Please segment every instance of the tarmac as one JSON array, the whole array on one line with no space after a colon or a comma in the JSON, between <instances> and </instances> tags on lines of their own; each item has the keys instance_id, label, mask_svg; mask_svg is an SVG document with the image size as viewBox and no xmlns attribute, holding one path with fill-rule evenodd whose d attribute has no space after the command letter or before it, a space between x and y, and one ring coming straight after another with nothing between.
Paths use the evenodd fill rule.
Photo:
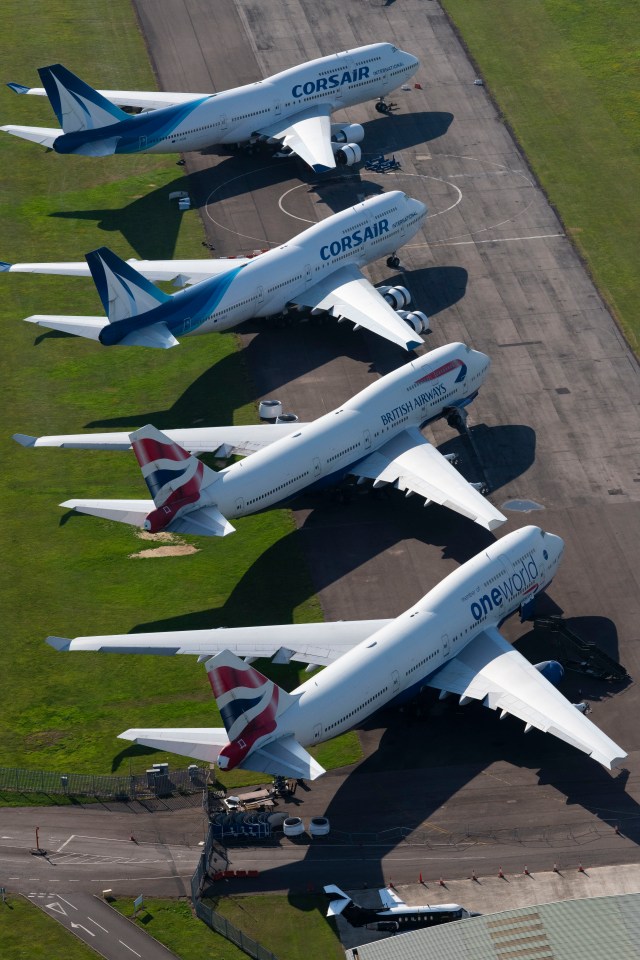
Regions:
<instances>
[{"instance_id":1,"label":"tarmac","mask_svg":"<svg viewBox=\"0 0 640 960\"><path fill-rule=\"evenodd\" d=\"M562 613L580 636L594 640L636 676L640 668L640 451L638 366L506 127L437 3L408 0L387 6L330 0L296 0L282 4L216 0L203 7L199 0L136 0L135 4L162 89L206 92L249 82L306 59L375 40L387 40L422 57L416 88L396 94L396 113L380 118L370 103L349 110L345 119L365 125L364 155L395 154L403 170L383 175L340 171L319 179L297 161L211 154L187 157L191 194L217 256L245 253L282 242L332 212L372 192L399 188L426 202L431 210L422 234L402 250L399 273L377 263L367 271L373 281L402 282L433 321L427 348L461 339L493 357L491 376L471 408L469 437L461 439L442 423L429 434L443 451L461 450L465 476L488 481L496 505L528 499L542 508L530 513L513 511L501 534L533 521L566 539L565 560L549 592L547 612ZM637 684L615 685L571 673L564 692L593 704L592 719L629 752L624 770L612 775L561 742L480 708L426 700L419 713L380 712L360 731L365 757L355 768L334 771L296 794L300 816L329 815L332 841L232 850L235 869L250 864L261 871L257 881L231 881L226 890L316 889L329 881L351 889L444 876L455 899L475 908L449 881L467 884L474 867L489 898L527 885L510 879L524 869L549 872L557 860L572 874L588 860L589 877L573 877L573 887L607 892L602 866L635 863L640 839L640 732ZM358 496L346 505L317 498L295 505L296 530L327 620L386 617L398 614L494 538L462 517L392 494ZM256 397L276 396L303 420L313 419L406 360L407 355L373 335L330 321L278 329L257 321L240 334ZM135 831L164 846L183 846L185 875L196 862L203 815L195 808L160 814L83 808L78 854L95 853L92 843ZM77 828L78 810L2 811L12 849L7 883L47 891L51 874L16 862L37 817L63 842ZM120 883L123 890L185 893L182 870L158 864L151 879L141 865L96 865L78 855L62 882ZM503 633L535 662L553 656L553 638L511 619ZM267 553L258 564L278 563L278 555ZM501 865L510 882L494 880ZM293 596L292 611L305 597Z\"/></svg>"}]
</instances>

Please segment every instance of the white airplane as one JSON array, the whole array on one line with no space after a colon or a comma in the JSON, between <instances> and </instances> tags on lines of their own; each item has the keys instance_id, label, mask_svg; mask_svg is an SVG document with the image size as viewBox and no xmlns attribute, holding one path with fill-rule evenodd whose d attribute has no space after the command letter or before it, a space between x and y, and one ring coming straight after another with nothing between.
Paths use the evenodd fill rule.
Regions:
<instances>
[{"instance_id":1,"label":"white airplane","mask_svg":"<svg viewBox=\"0 0 640 960\"><path fill-rule=\"evenodd\" d=\"M510 714L524 721L526 733L533 727L557 736L610 769L622 763L627 754L572 704L544 676L548 664L532 665L501 636L497 625L519 609L528 612L535 597L552 581L564 550L562 539L531 525L504 536L458 568L397 619L85 637L70 640L51 636L48 641L55 649L166 654L194 654L207 661L205 665L225 728L131 728L119 737L146 746L216 763L222 770L245 769L277 775L315 779L325 771L304 747L330 739L359 724L385 704L410 698L427 686L441 690L441 698L455 693L463 706L474 699L500 712L501 719ZM288 694L241 658L272 657L278 663L297 661L326 667Z\"/></svg>"},{"instance_id":2,"label":"white airplane","mask_svg":"<svg viewBox=\"0 0 640 960\"><path fill-rule=\"evenodd\" d=\"M507 519L420 433L420 427L442 416L453 422L466 416L465 408L475 397L489 370L490 358L458 342L441 347L405 365L373 383L337 409L308 424L300 423L174 430L163 433L149 425L133 433L86 434L35 438L18 434L14 438L24 446L51 446L96 449L133 449L153 500L72 499L60 505L87 514L140 526L146 530L224 536L235 531L229 520L273 507L310 486L338 484L347 474L380 487L389 483L408 494L415 493L464 515L492 531ZM189 453L205 453L252 455L216 473Z\"/></svg>"},{"instance_id":3,"label":"white airplane","mask_svg":"<svg viewBox=\"0 0 640 960\"><path fill-rule=\"evenodd\" d=\"M469 911L458 904L430 904L409 906L391 887L378 890L381 901L381 907L364 907L358 904L337 885L331 884L323 888L329 900L327 917L343 916L352 927L360 927L375 923L379 925L379 929L405 932L411 929L421 928L480 915Z\"/></svg>"},{"instance_id":4,"label":"white airplane","mask_svg":"<svg viewBox=\"0 0 640 960\"><path fill-rule=\"evenodd\" d=\"M250 318L278 315L293 303L351 321L410 351L424 342L418 335L429 327L424 313L404 311L411 298L405 287L374 287L360 271L363 266L386 255L391 266L399 265L395 251L418 232L427 213L426 205L397 190L368 199L329 217L281 245L254 258L124 262L105 247L85 255L87 263L0 264L0 271L92 275L107 317L34 315L27 322L92 339L108 346L117 344L167 348L178 345L177 337L227 330ZM150 280L172 280L195 285L169 296Z\"/></svg>"},{"instance_id":5,"label":"white airplane","mask_svg":"<svg viewBox=\"0 0 640 960\"><path fill-rule=\"evenodd\" d=\"M419 60L389 43L376 43L309 61L252 84L214 94L96 90L58 63L38 70L44 87L31 88L13 82L7 85L18 94L47 96L62 129L11 125L0 126L0 130L54 149L57 153L91 156L143 153L170 153L202 150L216 144L275 143L298 155L318 173L335 167L337 161L348 166L360 161L364 128L358 123L331 123L331 115L335 111L376 98L379 112L389 112L383 98L408 80L418 70ZM144 111L134 117L122 110L122 106Z\"/></svg>"}]
</instances>

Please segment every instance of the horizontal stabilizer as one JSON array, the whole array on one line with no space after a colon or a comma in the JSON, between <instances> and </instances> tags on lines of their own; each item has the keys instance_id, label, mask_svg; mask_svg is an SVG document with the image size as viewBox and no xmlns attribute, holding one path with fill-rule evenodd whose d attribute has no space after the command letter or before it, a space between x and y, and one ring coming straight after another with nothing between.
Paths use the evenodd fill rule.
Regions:
<instances>
[{"instance_id":1,"label":"horizontal stabilizer","mask_svg":"<svg viewBox=\"0 0 640 960\"><path fill-rule=\"evenodd\" d=\"M128 334L119 341L121 345L128 346L140 346L163 349L168 349L179 345L179 341L175 338L165 323L157 323L143 328L135 330Z\"/></svg>"},{"instance_id":2,"label":"horizontal stabilizer","mask_svg":"<svg viewBox=\"0 0 640 960\"><path fill-rule=\"evenodd\" d=\"M222 728L131 728L120 734L118 738L129 740L141 745L178 754L211 763L216 761L222 748L229 743L226 731Z\"/></svg>"},{"instance_id":3,"label":"horizontal stabilizer","mask_svg":"<svg viewBox=\"0 0 640 960\"><path fill-rule=\"evenodd\" d=\"M238 766L252 771L293 778L302 778L306 780L313 780L325 773L325 769L297 742L293 736L286 736L253 750L246 759Z\"/></svg>"},{"instance_id":4,"label":"horizontal stabilizer","mask_svg":"<svg viewBox=\"0 0 640 960\"><path fill-rule=\"evenodd\" d=\"M27 86L20 84L16 82L7 82L6 86L10 89L15 93L21 95L30 94L31 88ZM44 93L44 88L42 92Z\"/></svg>"},{"instance_id":5,"label":"horizontal stabilizer","mask_svg":"<svg viewBox=\"0 0 640 960\"><path fill-rule=\"evenodd\" d=\"M78 499L71 499L60 504L60 506L69 509L73 509L80 513L117 521L135 526L142 527L147 516L155 508L152 500Z\"/></svg>"},{"instance_id":6,"label":"horizontal stabilizer","mask_svg":"<svg viewBox=\"0 0 640 960\"><path fill-rule=\"evenodd\" d=\"M103 317L81 316L33 315L25 319L25 321L47 328L93 340L98 341L100 332L108 323L107 319Z\"/></svg>"},{"instance_id":7,"label":"horizontal stabilizer","mask_svg":"<svg viewBox=\"0 0 640 960\"><path fill-rule=\"evenodd\" d=\"M0 127L0 130L23 139L40 144L48 148L52 149L55 141L62 135L62 130L55 128L45 128L14 125L5 125Z\"/></svg>"},{"instance_id":8,"label":"horizontal stabilizer","mask_svg":"<svg viewBox=\"0 0 640 960\"><path fill-rule=\"evenodd\" d=\"M77 155L99 157L108 156L113 155L116 151L116 147L122 137L117 136L95 141L90 141L79 146L71 152Z\"/></svg>"},{"instance_id":9,"label":"horizontal stabilizer","mask_svg":"<svg viewBox=\"0 0 640 960\"><path fill-rule=\"evenodd\" d=\"M235 528L223 515L219 510L212 506L208 506L192 512L180 517L167 528L173 533L223 537L235 532Z\"/></svg>"}]
</instances>

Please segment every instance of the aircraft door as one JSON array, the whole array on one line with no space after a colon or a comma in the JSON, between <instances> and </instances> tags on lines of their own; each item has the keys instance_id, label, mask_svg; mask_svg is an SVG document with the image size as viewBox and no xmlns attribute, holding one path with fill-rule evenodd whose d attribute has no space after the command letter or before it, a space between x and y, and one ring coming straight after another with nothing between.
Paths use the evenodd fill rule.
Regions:
<instances>
[{"instance_id":1,"label":"aircraft door","mask_svg":"<svg viewBox=\"0 0 640 960\"><path fill-rule=\"evenodd\" d=\"M321 474L321 462L319 458L315 457L313 459L313 473L314 477L319 477Z\"/></svg>"},{"instance_id":2,"label":"aircraft door","mask_svg":"<svg viewBox=\"0 0 640 960\"><path fill-rule=\"evenodd\" d=\"M147 137L145 136L140 136L139 139L139 150L142 151L147 149Z\"/></svg>"},{"instance_id":3,"label":"aircraft door","mask_svg":"<svg viewBox=\"0 0 640 960\"><path fill-rule=\"evenodd\" d=\"M219 123L221 131L225 131L226 130L228 126L226 114L225 115L224 113L219 115Z\"/></svg>"},{"instance_id":4,"label":"aircraft door","mask_svg":"<svg viewBox=\"0 0 640 960\"><path fill-rule=\"evenodd\" d=\"M235 505L237 513L240 514L244 511L245 505L245 504L244 498L240 498L242 497L236 499L236 503Z\"/></svg>"},{"instance_id":5,"label":"aircraft door","mask_svg":"<svg viewBox=\"0 0 640 960\"><path fill-rule=\"evenodd\" d=\"M310 284L312 281L312 269L310 264L305 264L305 284Z\"/></svg>"},{"instance_id":6,"label":"aircraft door","mask_svg":"<svg viewBox=\"0 0 640 960\"><path fill-rule=\"evenodd\" d=\"M443 634L441 638L442 646L443 658L445 659L449 657L450 651L449 638L447 634Z\"/></svg>"},{"instance_id":7,"label":"aircraft door","mask_svg":"<svg viewBox=\"0 0 640 960\"><path fill-rule=\"evenodd\" d=\"M264 288L262 285L258 285L256 289L256 305L261 305L264 301Z\"/></svg>"},{"instance_id":8,"label":"aircraft door","mask_svg":"<svg viewBox=\"0 0 640 960\"><path fill-rule=\"evenodd\" d=\"M322 737L322 724L317 724L314 728L314 733L313 735L314 741L319 741Z\"/></svg>"},{"instance_id":9,"label":"aircraft door","mask_svg":"<svg viewBox=\"0 0 640 960\"><path fill-rule=\"evenodd\" d=\"M365 429L363 432L363 437L364 449L370 449L371 445L371 435L369 430Z\"/></svg>"},{"instance_id":10,"label":"aircraft door","mask_svg":"<svg viewBox=\"0 0 640 960\"><path fill-rule=\"evenodd\" d=\"M396 694L399 690L400 684L399 672L394 670L391 675L392 685L392 694Z\"/></svg>"},{"instance_id":11,"label":"aircraft door","mask_svg":"<svg viewBox=\"0 0 640 960\"><path fill-rule=\"evenodd\" d=\"M280 117L281 115L281 102L278 98L274 101L273 108L274 116L276 117Z\"/></svg>"}]
</instances>

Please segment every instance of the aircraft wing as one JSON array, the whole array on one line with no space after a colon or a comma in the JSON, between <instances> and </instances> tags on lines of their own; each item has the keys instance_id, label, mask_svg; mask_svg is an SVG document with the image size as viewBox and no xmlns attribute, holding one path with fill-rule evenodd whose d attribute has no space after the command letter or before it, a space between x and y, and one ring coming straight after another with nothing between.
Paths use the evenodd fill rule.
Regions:
<instances>
[{"instance_id":1,"label":"aircraft wing","mask_svg":"<svg viewBox=\"0 0 640 960\"><path fill-rule=\"evenodd\" d=\"M335 168L336 163L331 143L330 109L325 105L318 105L307 109L293 116L289 115L280 121L276 121L257 131L262 135L282 140L284 146L289 148L317 172Z\"/></svg>"},{"instance_id":2,"label":"aircraft wing","mask_svg":"<svg viewBox=\"0 0 640 960\"><path fill-rule=\"evenodd\" d=\"M187 103L192 100L210 97L212 94L154 91L99 90L98 93L120 107L131 107L143 110L152 110L174 105ZM30 87L17 83L11 82L6 84L14 93L22 95L48 96L44 87Z\"/></svg>"},{"instance_id":3,"label":"aircraft wing","mask_svg":"<svg viewBox=\"0 0 640 960\"><path fill-rule=\"evenodd\" d=\"M382 888L378 890L382 903L385 908L390 909L396 907L403 907L407 905L392 888Z\"/></svg>"},{"instance_id":4,"label":"aircraft wing","mask_svg":"<svg viewBox=\"0 0 640 960\"><path fill-rule=\"evenodd\" d=\"M211 452L225 458L235 455L247 456L295 432L305 425L299 422L282 424L256 424L244 426L233 426L179 429L163 431L166 436L192 454ZM86 433L71 435L57 435L36 437L16 433L13 438L24 447L57 447L71 449L89 449L122 451L131 449L130 432L110 432L106 433Z\"/></svg>"},{"instance_id":5,"label":"aircraft wing","mask_svg":"<svg viewBox=\"0 0 640 960\"><path fill-rule=\"evenodd\" d=\"M242 658L272 658L276 664L285 664L291 661L322 665L328 665L392 621L384 620L344 621L321 623L276 625L100 636L88 636L72 639L50 636L46 641L58 651L86 651L166 655L189 654L205 659L227 649Z\"/></svg>"},{"instance_id":6,"label":"aircraft wing","mask_svg":"<svg viewBox=\"0 0 640 960\"><path fill-rule=\"evenodd\" d=\"M341 267L308 288L299 296L295 298L297 303L313 308L321 309L338 318L345 318L385 338L407 350L415 349L424 342L398 315L375 288L353 264Z\"/></svg>"},{"instance_id":7,"label":"aircraft wing","mask_svg":"<svg viewBox=\"0 0 640 960\"><path fill-rule=\"evenodd\" d=\"M216 762L223 747L230 742L225 728L130 728L119 735L119 739L125 739L151 748L175 753L212 763Z\"/></svg>"},{"instance_id":8,"label":"aircraft wing","mask_svg":"<svg viewBox=\"0 0 640 960\"><path fill-rule=\"evenodd\" d=\"M426 682L431 687L479 700L487 707L503 711L503 715L511 714L523 720L526 724L553 735L586 753L610 770L619 765L628 755L578 710L530 663L505 640L496 628L487 627L471 640L456 657L439 668Z\"/></svg>"},{"instance_id":9,"label":"aircraft wing","mask_svg":"<svg viewBox=\"0 0 640 960\"><path fill-rule=\"evenodd\" d=\"M351 469L352 475L369 478L380 483L390 483L400 490L415 493L465 516L491 531L506 521L505 517L456 470L452 464L413 426L400 433Z\"/></svg>"},{"instance_id":10,"label":"aircraft wing","mask_svg":"<svg viewBox=\"0 0 640 960\"><path fill-rule=\"evenodd\" d=\"M250 258L244 257L231 258L176 260L139 260L132 258L126 261L146 278L155 281L172 281L175 286L183 286L226 273L230 270L249 262ZM12 263L0 261L0 272L29 273L86 277L92 276L86 260L77 262Z\"/></svg>"}]
</instances>

